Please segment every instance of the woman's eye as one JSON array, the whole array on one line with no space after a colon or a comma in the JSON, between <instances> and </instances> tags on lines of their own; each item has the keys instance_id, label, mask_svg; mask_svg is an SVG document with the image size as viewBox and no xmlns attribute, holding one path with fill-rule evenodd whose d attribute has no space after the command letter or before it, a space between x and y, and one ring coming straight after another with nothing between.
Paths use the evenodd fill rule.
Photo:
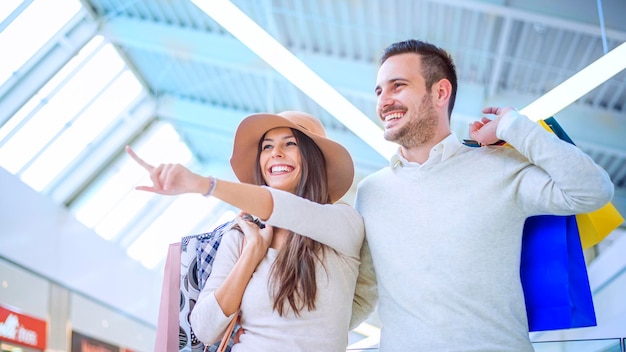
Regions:
<instances>
[{"instance_id":1,"label":"woman's eye","mask_svg":"<svg viewBox=\"0 0 626 352\"><path fill-rule=\"evenodd\" d=\"M267 145L263 145L262 148L262 150L267 150L272 148L272 146L268 144Z\"/></svg>"},{"instance_id":2,"label":"woman's eye","mask_svg":"<svg viewBox=\"0 0 626 352\"><path fill-rule=\"evenodd\" d=\"M297 143L293 141L290 141L286 143L288 144L286 145L291 146L297 146Z\"/></svg>"}]
</instances>

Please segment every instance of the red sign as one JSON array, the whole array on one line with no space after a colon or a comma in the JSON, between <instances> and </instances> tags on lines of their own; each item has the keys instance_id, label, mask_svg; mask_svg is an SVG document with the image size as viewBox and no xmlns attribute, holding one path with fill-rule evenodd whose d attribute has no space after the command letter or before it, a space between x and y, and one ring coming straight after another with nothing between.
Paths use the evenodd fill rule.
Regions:
<instances>
[{"instance_id":1,"label":"red sign","mask_svg":"<svg viewBox=\"0 0 626 352\"><path fill-rule=\"evenodd\" d=\"M0 340L11 342L35 348L39 350L44 350L46 346L46 321L40 320L11 310L4 306L0 305Z\"/></svg>"}]
</instances>

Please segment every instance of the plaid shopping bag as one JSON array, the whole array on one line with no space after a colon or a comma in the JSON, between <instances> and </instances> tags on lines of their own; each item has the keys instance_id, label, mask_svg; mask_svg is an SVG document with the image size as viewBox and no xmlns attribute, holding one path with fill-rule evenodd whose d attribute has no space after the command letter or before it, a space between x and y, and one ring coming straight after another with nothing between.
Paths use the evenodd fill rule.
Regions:
<instances>
[{"instance_id":1,"label":"plaid shopping bag","mask_svg":"<svg viewBox=\"0 0 626 352\"><path fill-rule=\"evenodd\" d=\"M206 346L200 341L196 337L191 326L189 319L191 312L203 287L211 272L213 263L224 233L230 230L236 223L236 219L235 219L220 225L210 232L194 235L185 236L181 239L180 274L180 310L178 319L180 328L179 335L179 351L194 352L206 351L213 352L217 350L219 342L210 346ZM232 346L233 342L231 337L226 351L229 351Z\"/></svg>"}]
</instances>

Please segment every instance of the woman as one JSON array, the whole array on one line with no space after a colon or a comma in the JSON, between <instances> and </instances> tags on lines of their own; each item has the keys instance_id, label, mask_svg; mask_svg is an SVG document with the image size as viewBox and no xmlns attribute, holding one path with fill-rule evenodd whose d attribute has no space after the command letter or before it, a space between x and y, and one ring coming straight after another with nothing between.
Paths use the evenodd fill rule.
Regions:
<instances>
[{"instance_id":1,"label":"woman","mask_svg":"<svg viewBox=\"0 0 626 352\"><path fill-rule=\"evenodd\" d=\"M228 323L240 309L240 324L244 331L232 351L346 351L353 298L359 263L359 253L364 236L363 218L350 206L337 201L348 191L353 181L354 169L352 159L344 147L326 138L324 130L318 119L306 113L289 111L278 114L254 114L245 118L236 130L231 165L241 184L198 175L179 165L161 165L154 168L139 158L128 148L129 154L150 172L154 186L141 186L136 189L165 194L198 193L214 196L261 219L266 225L262 230L240 216L238 222L243 233L232 229L223 238L209 278L205 285L191 314L192 327L197 337L205 343L213 343L221 338Z\"/></svg>"}]
</instances>

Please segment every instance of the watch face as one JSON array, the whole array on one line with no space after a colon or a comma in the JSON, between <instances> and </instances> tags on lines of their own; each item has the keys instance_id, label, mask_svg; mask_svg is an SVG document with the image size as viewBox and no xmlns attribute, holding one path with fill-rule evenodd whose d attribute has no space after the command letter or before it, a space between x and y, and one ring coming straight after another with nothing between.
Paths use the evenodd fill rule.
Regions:
<instances>
[{"instance_id":1,"label":"watch face","mask_svg":"<svg viewBox=\"0 0 626 352\"><path fill-rule=\"evenodd\" d=\"M242 216L243 219L254 223L261 229L265 228L265 225L261 222L259 218L255 218L251 215L247 213L244 213Z\"/></svg>"}]
</instances>

